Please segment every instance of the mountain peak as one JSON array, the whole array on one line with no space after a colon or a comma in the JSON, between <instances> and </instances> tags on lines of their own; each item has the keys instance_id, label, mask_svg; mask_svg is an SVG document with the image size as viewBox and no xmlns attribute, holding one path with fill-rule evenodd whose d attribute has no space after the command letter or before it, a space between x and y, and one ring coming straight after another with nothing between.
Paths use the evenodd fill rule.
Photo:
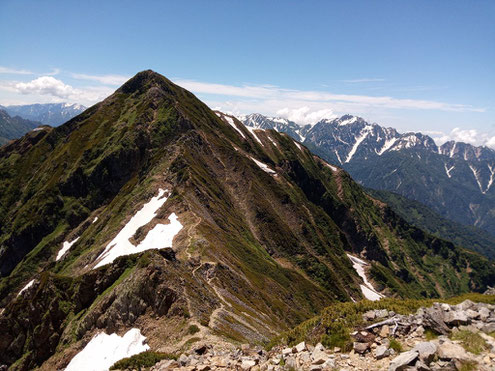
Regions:
<instances>
[{"instance_id":1,"label":"mountain peak","mask_svg":"<svg viewBox=\"0 0 495 371\"><path fill-rule=\"evenodd\" d=\"M118 89L120 91L126 93L142 92L152 87L158 86L162 88L170 89L172 82L166 78L162 75L150 69L148 69L138 73Z\"/></svg>"}]
</instances>

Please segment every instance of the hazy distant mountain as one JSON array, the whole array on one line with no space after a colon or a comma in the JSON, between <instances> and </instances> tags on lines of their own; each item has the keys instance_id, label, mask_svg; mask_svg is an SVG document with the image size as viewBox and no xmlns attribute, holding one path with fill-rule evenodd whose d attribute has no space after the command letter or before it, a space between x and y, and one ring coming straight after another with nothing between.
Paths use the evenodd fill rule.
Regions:
<instances>
[{"instance_id":1,"label":"hazy distant mountain","mask_svg":"<svg viewBox=\"0 0 495 371\"><path fill-rule=\"evenodd\" d=\"M52 126L57 126L69 120L85 110L87 108L79 104L61 103L49 103L47 104L15 105L3 107L11 116L17 115L25 119L34 121L38 121L44 124Z\"/></svg>"},{"instance_id":2,"label":"hazy distant mountain","mask_svg":"<svg viewBox=\"0 0 495 371\"><path fill-rule=\"evenodd\" d=\"M410 199L421 202L445 217L463 224L477 226L495 235L495 189L493 185L495 178L495 151L487 147L476 147L466 143L450 142L437 146L432 138L420 133L400 133L392 128L386 128L374 123L370 123L359 117L346 115L339 118L322 120L314 125L307 125L298 129L280 122L276 130L287 133L302 142L327 161L341 166L351 174L355 180L370 188L393 191ZM260 127L277 119L267 118L257 115L257 122ZM246 118L253 115L242 117L244 124L249 124Z\"/></svg>"},{"instance_id":3,"label":"hazy distant mountain","mask_svg":"<svg viewBox=\"0 0 495 371\"><path fill-rule=\"evenodd\" d=\"M4 110L0 108L0 145L6 144L9 140L18 138L41 124L33 121L24 119L18 116L12 117Z\"/></svg>"}]
</instances>

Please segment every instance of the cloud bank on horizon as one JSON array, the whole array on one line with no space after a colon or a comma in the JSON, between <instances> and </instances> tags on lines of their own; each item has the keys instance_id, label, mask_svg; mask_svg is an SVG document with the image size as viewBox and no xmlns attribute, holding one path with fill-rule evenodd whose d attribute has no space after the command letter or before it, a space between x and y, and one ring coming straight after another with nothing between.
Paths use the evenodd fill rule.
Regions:
<instances>
[{"instance_id":1,"label":"cloud bank on horizon","mask_svg":"<svg viewBox=\"0 0 495 371\"><path fill-rule=\"evenodd\" d=\"M325 91L286 89L271 85L231 85L176 78L171 80L196 94L210 106L228 113L238 115L256 112L272 116L282 117L302 125L315 123L324 118L334 118L347 113L367 117L371 113L391 111L423 111L484 113L486 108L463 104L454 104L440 101L396 98L389 96L379 96L344 94L339 94ZM0 75L8 75L15 77L7 80L0 79L0 104L6 105L15 104L54 103L63 102L76 103L89 106L102 100L113 93L117 87L121 85L131 77L117 74L95 75L63 71L54 68L51 72L40 74L28 70L0 66ZM495 136L475 129L463 129L455 126L449 133L435 130L423 130L424 133L431 135L438 145L450 140L460 141L476 145L484 145L495 148ZM385 81L378 78L360 78L340 81L353 84ZM59 77L53 77L60 74L66 75L65 80L71 80L72 84L66 83ZM18 77L37 76L26 81L19 81Z\"/></svg>"}]
</instances>

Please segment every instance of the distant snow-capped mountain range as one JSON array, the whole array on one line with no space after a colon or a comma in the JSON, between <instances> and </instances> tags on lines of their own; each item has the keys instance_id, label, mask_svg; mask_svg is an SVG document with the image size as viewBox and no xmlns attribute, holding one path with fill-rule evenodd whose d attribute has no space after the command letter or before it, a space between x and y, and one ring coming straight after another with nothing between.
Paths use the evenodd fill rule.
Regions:
<instances>
[{"instance_id":1,"label":"distant snow-capped mountain range","mask_svg":"<svg viewBox=\"0 0 495 371\"><path fill-rule=\"evenodd\" d=\"M37 121L47 125L56 126L60 125L87 109L83 105L67 103L48 103L46 104L16 105L4 106L6 107L0 106L0 109L5 110L11 117L19 116L25 119L33 121Z\"/></svg>"},{"instance_id":2,"label":"distant snow-capped mountain range","mask_svg":"<svg viewBox=\"0 0 495 371\"><path fill-rule=\"evenodd\" d=\"M430 136L419 133L399 133L396 129L383 127L375 123L370 123L362 118L350 115L345 115L339 118L321 120L315 124L302 126L283 118L266 117L257 113L238 117L246 126L263 129L272 129L286 133L302 143L329 162L339 165L348 171L353 178L365 186L376 189L392 191L425 204L446 217L464 224L478 226L495 235L495 150L482 146L478 147L466 143L450 141L438 146Z\"/></svg>"}]
</instances>

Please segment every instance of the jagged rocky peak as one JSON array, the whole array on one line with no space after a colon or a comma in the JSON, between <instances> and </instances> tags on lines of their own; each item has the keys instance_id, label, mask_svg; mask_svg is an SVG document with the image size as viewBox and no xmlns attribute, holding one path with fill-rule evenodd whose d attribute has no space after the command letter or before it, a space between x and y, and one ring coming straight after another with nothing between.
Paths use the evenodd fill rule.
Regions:
<instances>
[{"instance_id":1,"label":"jagged rocky peak","mask_svg":"<svg viewBox=\"0 0 495 371\"><path fill-rule=\"evenodd\" d=\"M441 145L438 152L451 158L462 159L468 161L474 161L495 160L495 151L489 147L483 146L474 146L470 144L461 142L449 141Z\"/></svg>"},{"instance_id":2,"label":"jagged rocky peak","mask_svg":"<svg viewBox=\"0 0 495 371\"><path fill-rule=\"evenodd\" d=\"M270 117L257 113L251 114L238 116L238 119L245 125L249 127L267 130L268 129L272 129L282 133L286 133L298 141L302 141L301 134L301 126L300 126L294 122L282 117Z\"/></svg>"},{"instance_id":3,"label":"jagged rocky peak","mask_svg":"<svg viewBox=\"0 0 495 371\"><path fill-rule=\"evenodd\" d=\"M411 133L406 133L399 136L394 144L390 149L397 151L404 149L410 149L412 148L420 150L421 149L429 150L433 152L437 152L438 148L435 142L430 136L424 135L420 133L416 133L410 132Z\"/></svg>"},{"instance_id":4,"label":"jagged rocky peak","mask_svg":"<svg viewBox=\"0 0 495 371\"><path fill-rule=\"evenodd\" d=\"M337 118L326 118L322 119L316 123L315 124L315 125L319 123L330 124L338 126L342 126L351 125L357 123L362 123L365 121L363 118L355 116L348 114L347 114Z\"/></svg>"}]
</instances>

